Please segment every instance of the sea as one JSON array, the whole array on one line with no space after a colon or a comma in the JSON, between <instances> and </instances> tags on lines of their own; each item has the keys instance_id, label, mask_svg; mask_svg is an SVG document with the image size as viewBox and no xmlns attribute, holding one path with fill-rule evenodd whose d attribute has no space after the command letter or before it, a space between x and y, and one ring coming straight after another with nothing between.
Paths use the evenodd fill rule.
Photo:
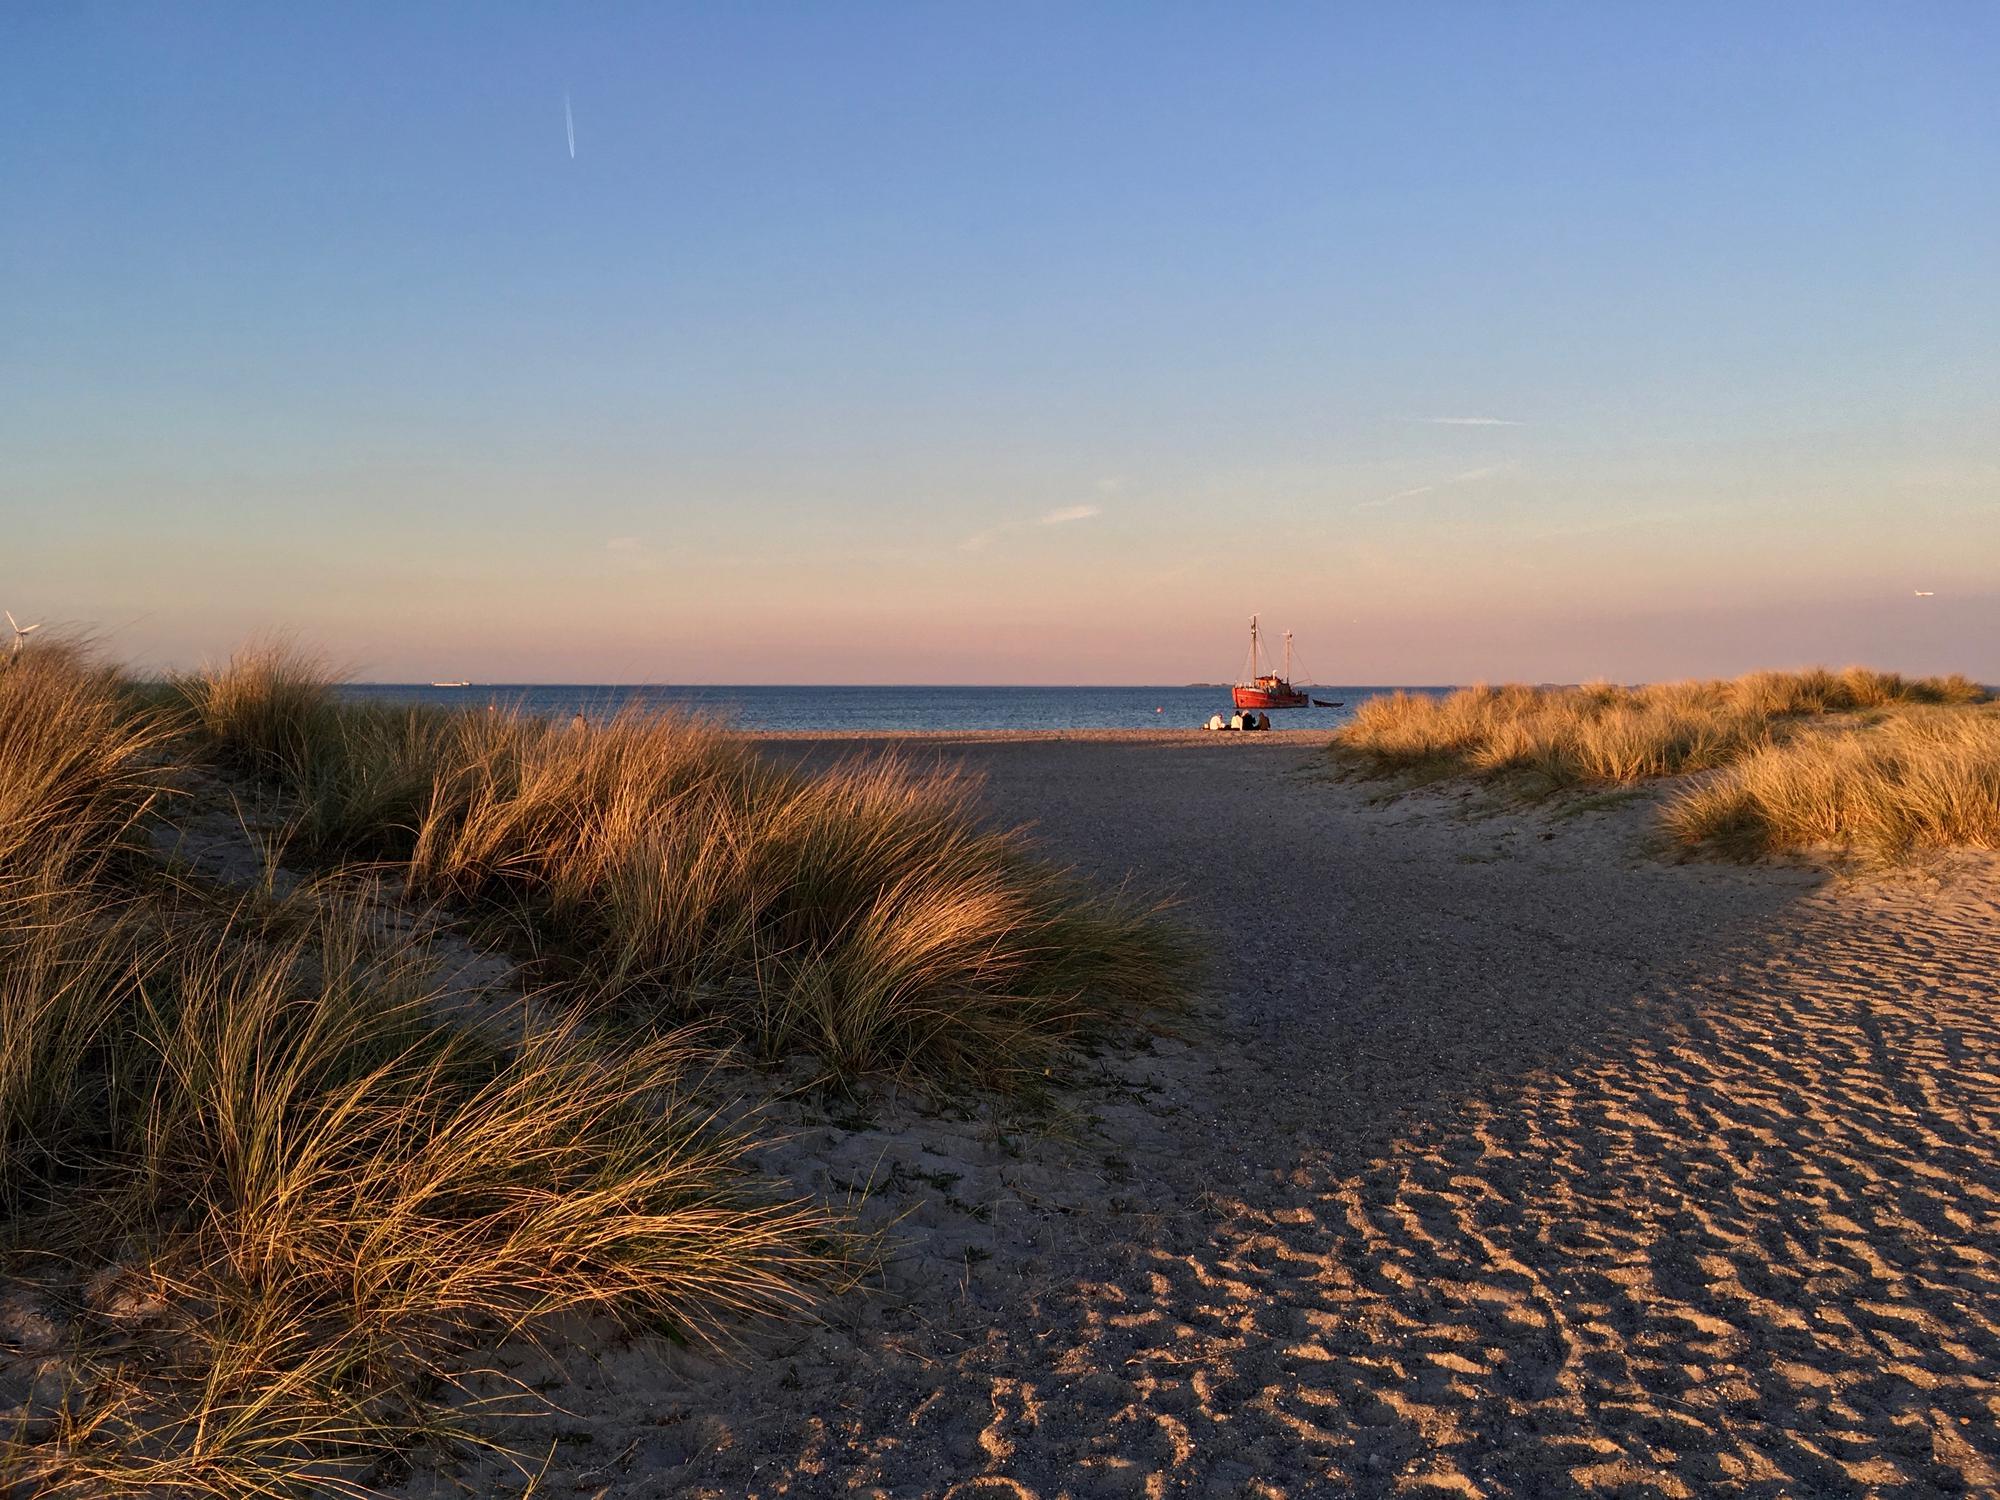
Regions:
<instances>
[{"instance_id":1,"label":"sea","mask_svg":"<svg viewBox=\"0 0 2000 1500\"><path fill-rule=\"evenodd\" d=\"M1198 728L1217 712L1226 718L1232 711L1227 685L1079 687L1069 686L714 686L475 684L451 687L421 684L348 684L342 693L354 699L502 709L566 720L580 713L595 720L626 710L675 711L745 730L768 732L876 732ZM1399 690L1437 696L1452 691L1446 687L1312 686L1311 696L1342 706L1284 711L1272 715L1274 729L1333 729L1346 721L1366 698Z\"/></svg>"}]
</instances>

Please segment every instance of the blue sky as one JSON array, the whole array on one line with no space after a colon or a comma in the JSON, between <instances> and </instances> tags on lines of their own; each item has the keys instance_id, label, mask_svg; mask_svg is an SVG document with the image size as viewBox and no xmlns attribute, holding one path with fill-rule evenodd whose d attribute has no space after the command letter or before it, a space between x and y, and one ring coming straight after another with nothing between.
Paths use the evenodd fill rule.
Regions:
<instances>
[{"instance_id":1,"label":"blue sky","mask_svg":"<svg viewBox=\"0 0 2000 1500\"><path fill-rule=\"evenodd\" d=\"M0 603L98 629L119 656L185 664L283 628L379 679L1174 682L1228 672L1248 612L1296 629L1321 675L1350 682L1661 676L1848 658L2000 676L2000 12L1987 5L1162 6L256 7L13 5L0 20L0 266Z\"/></svg>"}]
</instances>

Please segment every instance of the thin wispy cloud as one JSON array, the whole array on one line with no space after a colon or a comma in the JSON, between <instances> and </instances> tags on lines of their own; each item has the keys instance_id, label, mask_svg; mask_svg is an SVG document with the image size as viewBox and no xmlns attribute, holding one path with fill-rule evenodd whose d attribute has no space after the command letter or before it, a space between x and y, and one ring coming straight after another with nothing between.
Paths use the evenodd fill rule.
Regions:
<instances>
[{"instance_id":1,"label":"thin wispy cloud","mask_svg":"<svg viewBox=\"0 0 2000 1500\"><path fill-rule=\"evenodd\" d=\"M1515 427L1527 425L1521 421L1488 416L1430 416L1410 419L1417 422L1433 425L1479 427Z\"/></svg>"},{"instance_id":2,"label":"thin wispy cloud","mask_svg":"<svg viewBox=\"0 0 2000 1500\"><path fill-rule=\"evenodd\" d=\"M960 550L969 551L981 550L1001 535L1030 526L1045 527L1066 525L1094 518L1102 514L1101 506L1082 504L1052 510L1035 519L1010 522L992 527L968 537L960 545Z\"/></svg>"},{"instance_id":3,"label":"thin wispy cloud","mask_svg":"<svg viewBox=\"0 0 2000 1500\"><path fill-rule=\"evenodd\" d=\"M1382 508L1433 493L1446 488L1480 482L1507 471L1514 466L1503 463L1483 466L1459 472L1436 482L1412 487L1375 499L1359 502L1352 509L1357 512Z\"/></svg>"},{"instance_id":4,"label":"thin wispy cloud","mask_svg":"<svg viewBox=\"0 0 2000 1500\"><path fill-rule=\"evenodd\" d=\"M1359 503L1354 508L1358 510L1379 508L1436 491L1436 485L1422 485L1403 490L1377 499Z\"/></svg>"}]
</instances>

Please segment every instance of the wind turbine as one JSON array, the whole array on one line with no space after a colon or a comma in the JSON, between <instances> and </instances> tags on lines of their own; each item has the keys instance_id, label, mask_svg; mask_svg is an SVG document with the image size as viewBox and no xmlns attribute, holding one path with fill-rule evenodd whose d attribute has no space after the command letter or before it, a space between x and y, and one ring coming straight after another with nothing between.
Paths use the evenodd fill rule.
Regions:
<instances>
[{"instance_id":1,"label":"wind turbine","mask_svg":"<svg viewBox=\"0 0 2000 1500\"><path fill-rule=\"evenodd\" d=\"M13 637L10 658L18 655L27 636L41 627L41 622L24 626L20 625L10 611L0 611L5 614L6 621L13 632Z\"/></svg>"}]
</instances>

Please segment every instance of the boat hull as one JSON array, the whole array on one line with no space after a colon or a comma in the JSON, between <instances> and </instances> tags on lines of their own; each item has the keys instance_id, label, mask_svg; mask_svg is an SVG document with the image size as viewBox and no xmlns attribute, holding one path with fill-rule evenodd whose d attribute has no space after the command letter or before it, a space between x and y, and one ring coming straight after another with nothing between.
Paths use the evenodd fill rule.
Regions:
<instances>
[{"instance_id":1,"label":"boat hull","mask_svg":"<svg viewBox=\"0 0 2000 1500\"><path fill-rule=\"evenodd\" d=\"M1306 707L1310 701L1307 694L1288 688L1270 688L1239 684L1232 687L1232 700L1238 710L1279 710Z\"/></svg>"}]
</instances>

